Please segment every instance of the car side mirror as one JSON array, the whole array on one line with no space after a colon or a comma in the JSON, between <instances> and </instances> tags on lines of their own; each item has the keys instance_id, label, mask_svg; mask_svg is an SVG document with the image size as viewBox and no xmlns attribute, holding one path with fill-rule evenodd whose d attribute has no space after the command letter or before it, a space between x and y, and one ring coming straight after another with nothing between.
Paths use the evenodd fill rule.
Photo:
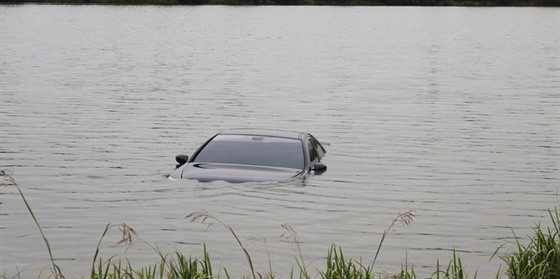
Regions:
<instances>
[{"instance_id":1,"label":"car side mirror","mask_svg":"<svg viewBox=\"0 0 560 279\"><path fill-rule=\"evenodd\" d=\"M313 166L312 170L316 173L314 174L321 174L327 170L327 166L325 164L319 163L315 163Z\"/></svg>"},{"instance_id":2,"label":"car side mirror","mask_svg":"<svg viewBox=\"0 0 560 279\"><path fill-rule=\"evenodd\" d=\"M177 163L176 168L178 168L182 166L183 165L188 162L188 158L190 158L186 155L177 155L175 158L178 164Z\"/></svg>"}]
</instances>

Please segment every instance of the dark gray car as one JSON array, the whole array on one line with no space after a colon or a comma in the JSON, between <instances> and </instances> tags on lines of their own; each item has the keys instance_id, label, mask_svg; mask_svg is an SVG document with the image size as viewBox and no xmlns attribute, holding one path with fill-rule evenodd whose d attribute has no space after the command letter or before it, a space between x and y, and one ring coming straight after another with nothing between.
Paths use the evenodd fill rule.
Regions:
<instances>
[{"instance_id":1,"label":"dark gray car","mask_svg":"<svg viewBox=\"0 0 560 279\"><path fill-rule=\"evenodd\" d=\"M176 170L171 174L171 178L180 179L192 179L204 182L220 180L236 183L245 182L272 181L282 181L291 179L304 178L310 174L317 174L326 171L327 167L320 162L326 152L324 148L315 137L308 133L279 130L233 129L219 133L211 138L205 143L190 157L183 155L175 156L178 163Z\"/></svg>"}]
</instances>

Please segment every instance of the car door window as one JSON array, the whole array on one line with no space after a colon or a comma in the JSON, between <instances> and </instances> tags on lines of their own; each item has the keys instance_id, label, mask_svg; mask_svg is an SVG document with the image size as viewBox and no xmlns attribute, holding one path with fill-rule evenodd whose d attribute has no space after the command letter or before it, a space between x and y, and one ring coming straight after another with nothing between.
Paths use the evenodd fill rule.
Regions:
<instances>
[{"instance_id":1,"label":"car door window","mask_svg":"<svg viewBox=\"0 0 560 279\"><path fill-rule=\"evenodd\" d=\"M319 142L313 139L310 139L310 141L314 149L318 159L317 159L318 161L324 156L326 152L322 146Z\"/></svg>"},{"instance_id":2,"label":"car door window","mask_svg":"<svg viewBox=\"0 0 560 279\"><path fill-rule=\"evenodd\" d=\"M308 140L307 142L309 153L309 159L312 164L318 162L320 158L319 159L319 154L318 154L315 146L311 140Z\"/></svg>"}]
</instances>

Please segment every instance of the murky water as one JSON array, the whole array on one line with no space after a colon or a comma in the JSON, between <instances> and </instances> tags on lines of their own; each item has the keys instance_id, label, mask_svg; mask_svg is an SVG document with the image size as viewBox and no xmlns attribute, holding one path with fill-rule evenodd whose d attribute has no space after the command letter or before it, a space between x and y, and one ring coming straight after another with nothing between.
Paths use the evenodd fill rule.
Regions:
<instances>
[{"instance_id":1,"label":"murky water","mask_svg":"<svg viewBox=\"0 0 560 279\"><path fill-rule=\"evenodd\" d=\"M240 276L249 272L244 256L232 236L222 226L192 223L184 216L201 209L233 227L252 255L257 270L266 273L270 256L273 272L285 279L298 256L294 243L283 237L285 222L297 232L305 262L312 271L323 266L329 245L336 243L344 248L345 256L370 262L384 230L398 214L413 209L417 215L409 226L395 225L385 242L376 266L378 271L397 272L405 261L412 262L419 273L431 273L438 257L445 264L455 248L472 274L478 269L480 279L494 276L501 262L489 258L499 245L512 239L512 230L524 237L538 221L548 225L548 209L560 205L560 8L435 8L334 7L170 7L56 6L0 6L1 167L13 172L48 237L55 259L69 279L88 274L95 248L107 223L125 223L136 230L141 239L167 252L177 249L188 255L199 256L205 242L217 270L221 266ZM330 144L324 161L330 170L304 183L234 184L167 180L177 154L189 154L214 133L231 127L259 127L304 130ZM9 275L23 269L23 276L35 278L49 262L48 253L35 226L14 187L0 187L0 273ZM136 267L156 262L157 254L139 241L128 250L116 244L121 233L114 227L101 244L101 257L129 258Z\"/></svg>"}]
</instances>

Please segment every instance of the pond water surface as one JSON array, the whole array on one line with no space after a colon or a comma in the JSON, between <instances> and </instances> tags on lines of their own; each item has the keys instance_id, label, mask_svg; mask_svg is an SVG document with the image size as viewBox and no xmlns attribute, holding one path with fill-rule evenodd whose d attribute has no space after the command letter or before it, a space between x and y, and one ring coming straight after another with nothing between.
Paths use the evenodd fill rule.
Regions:
<instances>
[{"instance_id":1,"label":"pond water surface","mask_svg":"<svg viewBox=\"0 0 560 279\"><path fill-rule=\"evenodd\" d=\"M0 107L0 167L13 173L49 239L55 259L68 279L88 275L96 246L106 225L125 223L137 231L138 237L167 253L177 249L187 255L200 256L205 242L216 269L224 265L236 279L250 272L243 253L230 233L216 222L211 225L190 222L186 215L202 209L233 228L253 257L257 271L268 272L270 256L273 273L284 279L296 265L296 245L284 236L283 224L289 224L297 233L308 270L323 269L327 249L334 243L343 247L345 256L370 262L383 232L397 215L412 209L416 215L410 226L396 224L384 242L375 270L396 274L407 260L421 274L430 275L438 259L446 264L455 248L472 275L478 269L480 279L495 276L501 261L490 258L498 246L513 239L512 229L523 238L537 222L548 224L548 210L560 204L560 8L239 7L209 6L194 7L1 5L0 10ZM176 154L190 154L211 135L234 126L308 131L327 144L327 173L304 182L254 184L203 183L168 180ZM42 240L15 187L0 187L0 274L10 275L23 270L23 278L35 278L50 261ZM117 244L121 233L114 227L101 244L101 257L127 258L137 267L157 262L158 256L150 247L138 241L129 249Z\"/></svg>"}]
</instances>

